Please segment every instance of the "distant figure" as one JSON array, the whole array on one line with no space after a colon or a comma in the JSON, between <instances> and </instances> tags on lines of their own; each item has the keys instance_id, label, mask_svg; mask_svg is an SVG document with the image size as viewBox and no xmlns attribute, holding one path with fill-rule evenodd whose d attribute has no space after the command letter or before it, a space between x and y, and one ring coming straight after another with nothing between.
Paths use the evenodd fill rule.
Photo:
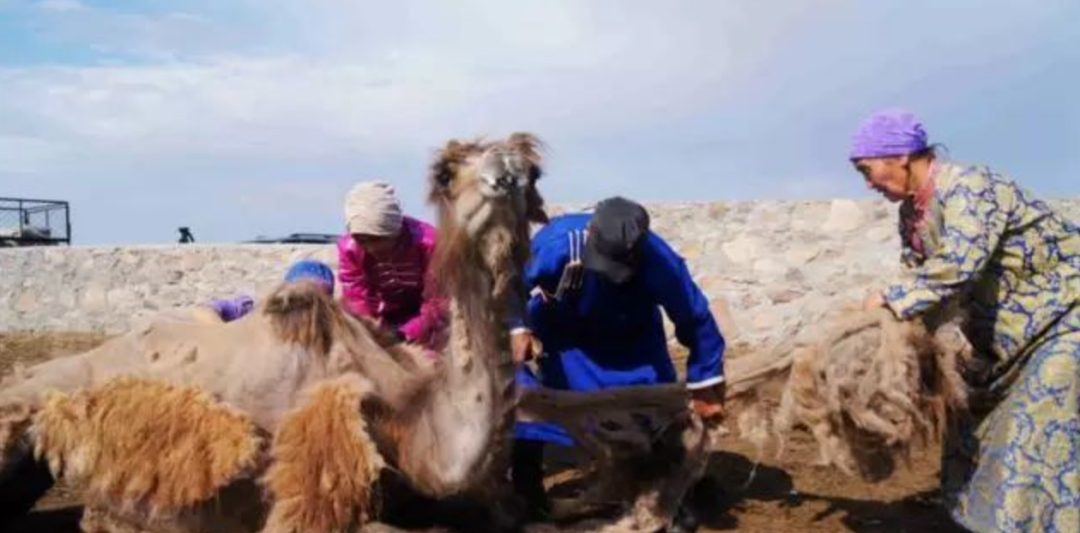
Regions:
<instances>
[{"instance_id":1,"label":"distant figure","mask_svg":"<svg viewBox=\"0 0 1080 533\"><path fill-rule=\"evenodd\" d=\"M344 307L351 315L371 318L403 340L436 349L445 336L448 319L447 303L434 289L429 269L436 241L436 229L425 222L403 215L393 187L385 182L360 182L348 193L344 211L348 232L338 240L340 272Z\"/></svg>"},{"instance_id":2,"label":"distant figure","mask_svg":"<svg viewBox=\"0 0 1080 533\"><path fill-rule=\"evenodd\" d=\"M242 294L231 298L223 299L214 299L209 302L194 309L193 313L199 322L210 323L225 323L237 320L250 313L255 307L255 300L251 295ZM286 273L284 281L288 283L305 282L312 282L320 286L329 296L334 293L335 283L334 274L331 268L322 262L311 260L302 260L292 265Z\"/></svg>"},{"instance_id":3,"label":"distant figure","mask_svg":"<svg viewBox=\"0 0 1080 533\"><path fill-rule=\"evenodd\" d=\"M195 239L191 232L189 227L180 227L179 230L180 234L180 238L179 243L183 244L190 243L194 243Z\"/></svg>"}]
</instances>

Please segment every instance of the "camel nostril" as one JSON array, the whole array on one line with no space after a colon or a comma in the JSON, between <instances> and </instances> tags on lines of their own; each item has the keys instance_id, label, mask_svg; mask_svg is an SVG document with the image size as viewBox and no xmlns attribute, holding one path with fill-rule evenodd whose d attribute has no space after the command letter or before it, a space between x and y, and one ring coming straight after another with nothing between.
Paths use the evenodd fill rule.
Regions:
<instances>
[{"instance_id":1,"label":"camel nostril","mask_svg":"<svg viewBox=\"0 0 1080 533\"><path fill-rule=\"evenodd\" d=\"M512 177L502 174L492 174L482 176L482 180L487 187L489 192L501 195L510 191L514 186Z\"/></svg>"}]
</instances>

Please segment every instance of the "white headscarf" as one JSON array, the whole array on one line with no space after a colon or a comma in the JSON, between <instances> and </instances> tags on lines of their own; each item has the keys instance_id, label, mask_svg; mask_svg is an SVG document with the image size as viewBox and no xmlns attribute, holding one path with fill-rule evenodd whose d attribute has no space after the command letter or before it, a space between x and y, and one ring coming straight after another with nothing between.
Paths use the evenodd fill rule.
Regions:
<instances>
[{"instance_id":1,"label":"white headscarf","mask_svg":"<svg viewBox=\"0 0 1080 533\"><path fill-rule=\"evenodd\" d=\"M359 182L347 195L344 210L348 231L352 234L360 234L376 236L396 236L400 231L402 224L402 213L393 186L385 182L379 181Z\"/></svg>"}]
</instances>

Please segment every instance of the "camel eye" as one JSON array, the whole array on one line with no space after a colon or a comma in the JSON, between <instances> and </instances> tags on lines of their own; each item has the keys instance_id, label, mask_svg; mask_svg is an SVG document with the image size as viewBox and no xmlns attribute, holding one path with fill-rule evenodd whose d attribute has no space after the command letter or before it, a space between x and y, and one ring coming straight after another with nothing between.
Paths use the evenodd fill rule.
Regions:
<instances>
[{"instance_id":1,"label":"camel eye","mask_svg":"<svg viewBox=\"0 0 1080 533\"><path fill-rule=\"evenodd\" d=\"M434 174L434 179L435 183L439 188L448 189L453 181L455 176L454 169L451 165L442 164Z\"/></svg>"}]
</instances>

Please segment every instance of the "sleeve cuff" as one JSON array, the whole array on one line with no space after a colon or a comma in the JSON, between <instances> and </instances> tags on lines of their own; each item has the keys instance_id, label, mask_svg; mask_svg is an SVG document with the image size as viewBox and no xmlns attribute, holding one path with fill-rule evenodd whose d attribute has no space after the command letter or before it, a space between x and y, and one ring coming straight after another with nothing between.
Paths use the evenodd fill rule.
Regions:
<instances>
[{"instance_id":1,"label":"sleeve cuff","mask_svg":"<svg viewBox=\"0 0 1080 533\"><path fill-rule=\"evenodd\" d=\"M422 336L423 328L421 324L407 323L399 329L400 334L406 339L410 341L415 341Z\"/></svg>"},{"instance_id":2,"label":"sleeve cuff","mask_svg":"<svg viewBox=\"0 0 1080 533\"><path fill-rule=\"evenodd\" d=\"M905 320L905 316L902 310L898 308L898 306L891 302L887 300L885 302L884 308L890 311L897 320Z\"/></svg>"},{"instance_id":3,"label":"sleeve cuff","mask_svg":"<svg viewBox=\"0 0 1080 533\"><path fill-rule=\"evenodd\" d=\"M913 292L905 289L902 285L893 285L883 291L882 295L886 308L890 310L899 320L905 320L914 314L916 306L912 304L913 299L916 303L918 299L913 297Z\"/></svg>"},{"instance_id":4,"label":"sleeve cuff","mask_svg":"<svg viewBox=\"0 0 1080 533\"><path fill-rule=\"evenodd\" d=\"M708 388L723 383L725 380L723 374L706 380L694 382L688 382L686 386L688 390L698 390Z\"/></svg>"}]
</instances>

